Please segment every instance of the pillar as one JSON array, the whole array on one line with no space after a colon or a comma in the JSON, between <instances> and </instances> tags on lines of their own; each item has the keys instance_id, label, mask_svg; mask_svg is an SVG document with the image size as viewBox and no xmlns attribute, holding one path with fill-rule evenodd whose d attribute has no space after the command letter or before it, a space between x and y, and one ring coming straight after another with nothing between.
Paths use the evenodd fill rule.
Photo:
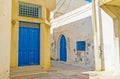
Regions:
<instances>
[{"instance_id":1,"label":"pillar","mask_svg":"<svg viewBox=\"0 0 120 79\"><path fill-rule=\"evenodd\" d=\"M12 0L0 0L0 79L9 79L10 73L10 52L11 38L11 4Z\"/></svg>"}]
</instances>

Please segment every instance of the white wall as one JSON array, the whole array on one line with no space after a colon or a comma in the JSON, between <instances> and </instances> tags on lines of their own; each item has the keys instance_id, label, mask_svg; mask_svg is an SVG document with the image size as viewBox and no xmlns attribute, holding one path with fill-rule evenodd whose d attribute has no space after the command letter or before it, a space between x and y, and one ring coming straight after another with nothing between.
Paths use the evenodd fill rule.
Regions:
<instances>
[{"instance_id":1,"label":"white wall","mask_svg":"<svg viewBox=\"0 0 120 79\"><path fill-rule=\"evenodd\" d=\"M92 4L90 4L92 3L88 4L71 12L68 13L55 19L51 22L52 24L51 32L53 35L52 43L53 47L53 51L50 52L52 52L54 57L57 58L56 56L58 56L57 53L58 52L60 52L56 50L58 50L56 46L57 46L58 40L60 34L64 34L66 37L68 41L68 45L70 46L67 47L68 55L68 62L70 63L74 63L75 65L75 54L74 50L76 47L76 41L80 40L84 40L89 44L92 46L90 47L89 45L88 48L86 49L90 49L85 52L87 53L82 53L84 54L80 56L83 56L83 61L79 61L79 57L78 55L78 60L77 64L80 65L80 64L84 65L89 62L89 61L84 60L86 58L87 60L87 57L84 56L88 56L88 59L90 60L90 64L89 65L93 67L94 63L94 60L93 55L94 57L93 49L92 45L94 45L93 42L93 37L92 35L93 31L89 31L91 32L88 31L92 29L92 17L91 19L92 13ZM84 55L88 53L87 52L91 53L91 56L90 55L90 54L86 55ZM54 31L53 33L53 29L55 29ZM89 64L85 65L87 66ZM91 58L89 59L90 56ZM80 51L79 53L81 53Z\"/></svg>"},{"instance_id":2,"label":"white wall","mask_svg":"<svg viewBox=\"0 0 120 79\"><path fill-rule=\"evenodd\" d=\"M110 71L115 70L115 55L114 40L114 28L113 19L106 13L102 10L101 12L102 14L102 21L103 35L103 49L104 55L105 69L106 71Z\"/></svg>"},{"instance_id":3,"label":"white wall","mask_svg":"<svg viewBox=\"0 0 120 79\"><path fill-rule=\"evenodd\" d=\"M97 10L97 19L96 17L98 23L97 24L98 28L97 26L98 33L97 36L98 34L98 39L100 40L96 41L102 43L103 41L103 49L104 61L101 57L101 62L97 62L99 63L98 64L98 65L102 62L103 62L105 63L104 64L106 72L107 71L116 71L117 69L117 72L120 68L119 65L120 67L119 62L119 47L118 49L119 45L118 40L120 39L116 38L115 39L114 28L114 19L105 12L102 9L101 12L101 16L100 16ZM92 16L92 5L90 4L87 5L82 7L66 14L55 19L52 23L51 33L53 33L53 29L59 27L63 26L70 23L74 22L89 16ZM99 56L100 58L100 54L99 53L97 59L98 57L100 60ZM98 22L100 20L102 20L102 22ZM103 33L100 33L101 32Z\"/></svg>"},{"instance_id":4,"label":"white wall","mask_svg":"<svg viewBox=\"0 0 120 79\"><path fill-rule=\"evenodd\" d=\"M51 33L53 33L53 29L57 27L59 27L65 25L69 23L74 22L81 19L85 18L89 16L92 16L92 4L90 4L92 3L88 4L84 6L73 11L63 15L64 16L61 16L55 19L51 22L51 27L52 25L51 29Z\"/></svg>"},{"instance_id":5,"label":"white wall","mask_svg":"<svg viewBox=\"0 0 120 79\"><path fill-rule=\"evenodd\" d=\"M65 25L54 29L52 37L51 53L51 57L54 59L58 59L60 58L59 49L60 49L59 46L60 44L59 43L60 37L62 34L65 35L67 42L67 63L73 64L74 65L83 66L90 69L94 69L94 50L93 46L94 48L93 44L94 46L93 39L93 35L92 22L92 18L90 17L86 17L86 18L73 22L69 23ZM84 51L77 51L76 46L76 42L78 41L85 41L86 43L86 50Z\"/></svg>"}]
</instances>

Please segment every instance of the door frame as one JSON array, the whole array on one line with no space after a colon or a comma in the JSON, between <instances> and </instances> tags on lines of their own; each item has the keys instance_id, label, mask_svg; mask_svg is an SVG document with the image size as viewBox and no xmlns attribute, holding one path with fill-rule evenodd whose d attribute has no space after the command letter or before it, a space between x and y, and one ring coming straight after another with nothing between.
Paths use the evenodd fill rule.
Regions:
<instances>
[{"instance_id":1,"label":"door frame","mask_svg":"<svg viewBox=\"0 0 120 79\"><path fill-rule=\"evenodd\" d=\"M65 37L66 43L66 61L63 62L67 62L68 58L67 47L67 40L65 35L64 34L60 34L58 40L58 55L57 53L58 57L57 55L59 61L61 61L60 58L60 42L62 35Z\"/></svg>"},{"instance_id":2,"label":"door frame","mask_svg":"<svg viewBox=\"0 0 120 79\"><path fill-rule=\"evenodd\" d=\"M39 64L38 65L42 64L41 63L41 24L37 22L33 22L25 21L19 21L18 36L18 67L22 67L23 66L19 66L19 29L21 25L20 26L20 22L23 23L21 22L25 23L36 24L40 25L38 26L39 30ZM29 66L35 66L33 65L26 65ZM29 26L25 26L28 27L29 29ZM32 28L34 28L33 26Z\"/></svg>"}]
</instances>

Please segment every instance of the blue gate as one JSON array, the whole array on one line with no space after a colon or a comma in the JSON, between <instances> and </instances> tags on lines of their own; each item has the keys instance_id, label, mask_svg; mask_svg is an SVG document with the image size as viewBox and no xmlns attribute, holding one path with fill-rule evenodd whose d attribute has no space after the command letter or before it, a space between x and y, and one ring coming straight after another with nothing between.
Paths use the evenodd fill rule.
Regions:
<instances>
[{"instance_id":1,"label":"blue gate","mask_svg":"<svg viewBox=\"0 0 120 79\"><path fill-rule=\"evenodd\" d=\"M40 57L39 59L40 55L40 49L39 51L40 47L40 30L39 26L37 27L32 27L24 26L20 26L19 29L19 48L18 61L18 65L21 66L37 65L41 64L40 63Z\"/></svg>"},{"instance_id":2,"label":"blue gate","mask_svg":"<svg viewBox=\"0 0 120 79\"><path fill-rule=\"evenodd\" d=\"M67 59L67 55L66 44L66 40L64 35L62 35L60 39L60 61L66 61Z\"/></svg>"}]
</instances>

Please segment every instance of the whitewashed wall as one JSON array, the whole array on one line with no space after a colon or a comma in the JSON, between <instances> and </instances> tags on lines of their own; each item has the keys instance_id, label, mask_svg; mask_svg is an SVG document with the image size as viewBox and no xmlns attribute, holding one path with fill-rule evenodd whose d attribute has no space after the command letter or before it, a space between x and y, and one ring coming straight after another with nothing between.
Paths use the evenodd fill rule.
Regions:
<instances>
[{"instance_id":1,"label":"whitewashed wall","mask_svg":"<svg viewBox=\"0 0 120 79\"><path fill-rule=\"evenodd\" d=\"M67 42L67 62L72 64L81 66L88 67L93 69L94 67L94 49L93 45L94 45L93 41L93 37L92 22L91 17L86 17L86 18L70 23L54 29L53 34L53 36L51 48L51 57L54 59L58 59L58 61L60 56L59 55L59 41L61 34L65 35ZM76 42L79 41L85 41L86 43L86 51L77 51L76 48Z\"/></svg>"},{"instance_id":2,"label":"whitewashed wall","mask_svg":"<svg viewBox=\"0 0 120 79\"><path fill-rule=\"evenodd\" d=\"M67 63L70 63L75 65L84 66L88 67L92 69L94 68L94 52L93 48L94 50L93 44L94 46L93 39L92 22L92 6L93 5L89 4L85 6L68 13L64 15L59 17L52 22L52 27L51 32L52 36L51 41L51 57L54 59L59 59L59 43L60 35L63 34L64 34L67 40ZM76 41L86 41L86 51L81 52L76 50ZM54 28L54 32L53 30Z\"/></svg>"}]
</instances>

